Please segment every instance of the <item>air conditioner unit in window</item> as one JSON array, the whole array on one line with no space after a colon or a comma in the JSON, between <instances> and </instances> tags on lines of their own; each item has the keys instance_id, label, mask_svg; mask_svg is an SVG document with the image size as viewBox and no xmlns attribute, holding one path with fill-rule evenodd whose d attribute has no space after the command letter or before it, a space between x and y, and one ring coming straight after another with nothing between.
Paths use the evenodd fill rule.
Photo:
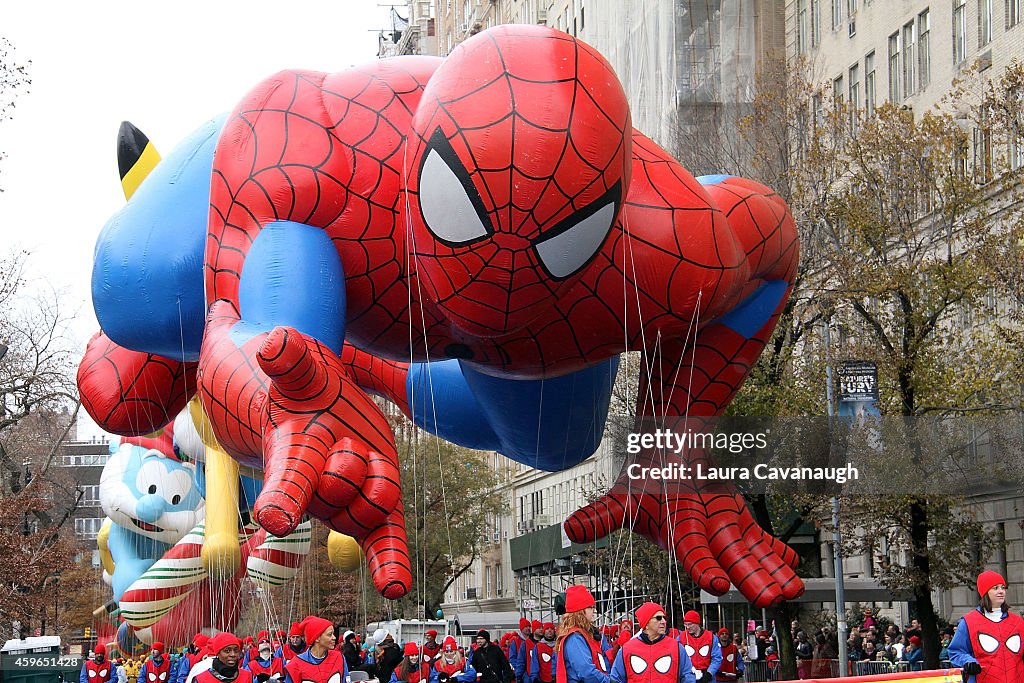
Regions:
<instances>
[{"instance_id":1,"label":"air conditioner unit in window","mask_svg":"<svg viewBox=\"0 0 1024 683\"><path fill-rule=\"evenodd\" d=\"M492 535L492 542L497 543L499 542L501 537L500 536L499 532L494 532Z\"/></svg>"},{"instance_id":2,"label":"air conditioner unit in window","mask_svg":"<svg viewBox=\"0 0 1024 683\"><path fill-rule=\"evenodd\" d=\"M521 520L517 522L517 530L519 534L525 533L527 529L526 522Z\"/></svg>"},{"instance_id":3,"label":"air conditioner unit in window","mask_svg":"<svg viewBox=\"0 0 1024 683\"><path fill-rule=\"evenodd\" d=\"M462 23L459 29L459 33L461 34L465 34L469 29L469 24L467 23Z\"/></svg>"},{"instance_id":4,"label":"air conditioner unit in window","mask_svg":"<svg viewBox=\"0 0 1024 683\"><path fill-rule=\"evenodd\" d=\"M539 515L535 517L535 522L537 527L545 527L551 525L551 521L550 516L546 515Z\"/></svg>"},{"instance_id":5,"label":"air conditioner unit in window","mask_svg":"<svg viewBox=\"0 0 1024 683\"><path fill-rule=\"evenodd\" d=\"M477 599L477 587L467 588L465 594L465 599Z\"/></svg>"},{"instance_id":6,"label":"air conditioner unit in window","mask_svg":"<svg viewBox=\"0 0 1024 683\"><path fill-rule=\"evenodd\" d=\"M536 527L536 521L535 519L531 519L526 521L526 530L529 531L533 531Z\"/></svg>"}]
</instances>

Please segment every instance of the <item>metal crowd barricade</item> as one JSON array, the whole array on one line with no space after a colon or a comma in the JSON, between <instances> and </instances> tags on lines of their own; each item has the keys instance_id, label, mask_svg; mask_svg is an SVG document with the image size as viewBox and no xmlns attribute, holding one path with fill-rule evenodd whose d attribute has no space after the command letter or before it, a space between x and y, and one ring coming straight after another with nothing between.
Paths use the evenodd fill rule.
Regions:
<instances>
[{"instance_id":1,"label":"metal crowd barricade","mask_svg":"<svg viewBox=\"0 0 1024 683\"><path fill-rule=\"evenodd\" d=\"M798 661L798 674L800 678L826 678L839 676L839 660L810 659ZM749 683L760 683L778 680L778 662L750 662L745 664L746 670L743 679Z\"/></svg>"},{"instance_id":2,"label":"metal crowd barricade","mask_svg":"<svg viewBox=\"0 0 1024 683\"><path fill-rule=\"evenodd\" d=\"M759 683L776 680L773 677L776 667L769 668L768 662L763 661L745 662L745 671L743 679L749 683Z\"/></svg>"},{"instance_id":3,"label":"metal crowd barricade","mask_svg":"<svg viewBox=\"0 0 1024 683\"><path fill-rule=\"evenodd\" d=\"M896 672L897 669L894 663L887 661L871 661L867 662L858 662L854 663L854 674L859 676L885 674Z\"/></svg>"}]
</instances>

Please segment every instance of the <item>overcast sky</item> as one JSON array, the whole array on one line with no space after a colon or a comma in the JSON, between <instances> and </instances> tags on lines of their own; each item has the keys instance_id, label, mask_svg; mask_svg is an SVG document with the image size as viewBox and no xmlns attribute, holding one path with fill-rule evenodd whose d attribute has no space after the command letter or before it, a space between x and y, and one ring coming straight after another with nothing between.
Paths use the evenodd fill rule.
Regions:
<instances>
[{"instance_id":1,"label":"overcast sky","mask_svg":"<svg viewBox=\"0 0 1024 683\"><path fill-rule=\"evenodd\" d=\"M8 154L0 167L0 252L12 244L31 250L31 278L62 291L65 304L79 313L73 330L83 344L97 327L89 299L89 281L94 243L105 221L124 203L116 164L116 134L122 119L136 124L165 155L189 132L212 116L229 110L252 85L283 67L336 71L377 58L377 30L389 26L389 6L370 0L311 1L215 0L48 2L0 1L0 34L13 44L17 61L31 60L31 91L17 101L14 120L0 122L0 148Z\"/></svg>"}]
</instances>

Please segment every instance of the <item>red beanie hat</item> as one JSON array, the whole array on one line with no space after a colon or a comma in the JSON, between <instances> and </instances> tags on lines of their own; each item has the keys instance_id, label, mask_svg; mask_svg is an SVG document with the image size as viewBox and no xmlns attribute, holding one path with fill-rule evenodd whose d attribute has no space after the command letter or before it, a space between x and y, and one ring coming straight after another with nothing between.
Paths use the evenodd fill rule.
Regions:
<instances>
[{"instance_id":1,"label":"red beanie hat","mask_svg":"<svg viewBox=\"0 0 1024 683\"><path fill-rule=\"evenodd\" d=\"M528 627L530 627L530 622L529 620L525 618L521 618L519 621L519 627L520 629L524 629Z\"/></svg>"},{"instance_id":2,"label":"red beanie hat","mask_svg":"<svg viewBox=\"0 0 1024 683\"><path fill-rule=\"evenodd\" d=\"M157 641L152 644L151 649L156 651L159 653L164 653L164 645L161 641Z\"/></svg>"},{"instance_id":3,"label":"red beanie hat","mask_svg":"<svg viewBox=\"0 0 1024 683\"><path fill-rule=\"evenodd\" d=\"M637 620L641 629L645 629L650 621L659 611L664 612L664 608L658 604L653 602L645 602L636 612Z\"/></svg>"},{"instance_id":4,"label":"red beanie hat","mask_svg":"<svg viewBox=\"0 0 1024 683\"><path fill-rule=\"evenodd\" d=\"M980 596L985 596L990 589L997 585L1007 585L1006 581L1002 575L994 571L986 570L979 575L977 581L977 589Z\"/></svg>"},{"instance_id":5,"label":"red beanie hat","mask_svg":"<svg viewBox=\"0 0 1024 683\"><path fill-rule=\"evenodd\" d=\"M292 622L288 635L289 637L296 636L303 636L303 630L301 624L298 622Z\"/></svg>"},{"instance_id":6,"label":"red beanie hat","mask_svg":"<svg viewBox=\"0 0 1024 683\"><path fill-rule=\"evenodd\" d=\"M922 642L920 637L919 637L915 635L909 638L909 642L916 646L916 647L920 647Z\"/></svg>"},{"instance_id":7,"label":"red beanie hat","mask_svg":"<svg viewBox=\"0 0 1024 683\"><path fill-rule=\"evenodd\" d=\"M202 648L208 645L210 638L206 634L199 633L194 636L193 642L197 648Z\"/></svg>"},{"instance_id":8,"label":"red beanie hat","mask_svg":"<svg viewBox=\"0 0 1024 683\"><path fill-rule=\"evenodd\" d=\"M532 630L535 632L539 630L542 630L543 626L542 622L540 622L540 621L536 619L532 621L531 626Z\"/></svg>"},{"instance_id":9,"label":"red beanie hat","mask_svg":"<svg viewBox=\"0 0 1024 683\"><path fill-rule=\"evenodd\" d=\"M433 636L435 637L435 639L438 634L437 630L431 629L426 631L425 635L428 636Z\"/></svg>"},{"instance_id":10,"label":"red beanie hat","mask_svg":"<svg viewBox=\"0 0 1024 683\"><path fill-rule=\"evenodd\" d=\"M724 627L719 629L718 634L719 636L724 635L728 636L731 635L729 629Z\"/></svg>"},{"instance_id":11,"label":"red beanie hat","mask_svg":"<svg viewBox=\"0 0 1024 683\"><path fill-rule=\"evenodd\" d=\"M307 646L311 646L315 641L329 629L333 631L333 622L316 616L310 616L303 620L303 633Z\"/></svg>"},{"instance_id":12,"label":"red beanie hat","mask_svg":"<svg viewBox=\"0 0 1024 683\"><path fill-rule=\"evenodd\" d=\"M554 624L551 622L546 622L543 624L543 628L545 631L551 629L549 630L554 630Z\"/></svg>"},{"instance_id":13,"label":"red beanie hat","mask_svg":"<svg viewBox=\"0 0 1024 683\"><path fill-rule=\"evenodd\" d=\"M449 652L455 652L458 648L457 642L453 636L447 636L443 642L443 647L444 651Z\"/></svg>"},{"instance_id":14,"label":"red beanie hat","mask_svg":"<svg viewBox=\"0 0 1024 683\"><path fill-rule=\"evenodd\" d=\"M403 655L406 656L419 655L419 649L418 645L414 642L411 641L406 643L403 649Z\"/></svg>"},{"instance_id":15,"label":"red beanie hat","mask_svg":"<svg viewBox=\"0 0 1024 683\"><path fill-rule=\"evenodd\" d=\"M102 643L97 643L95 647L93 648L94 654L106 654L106 646Z\"/></svg>"},{"instance_id":16,"label":"red beanie hat","mask_svg":"<svg viewBox=\"0 0 1024 683\"><path fill-rule=\"evenodd\" d=\"M241 648L241 642L237 636L229 632L219 632L210 639L208 648L212 655L216 655L224 649L231 646Z\"/></svg>"},{"instance_id":17,"label":"red beanie hat","mask_svg":"<svg viewBox=\"0 0 1024 683\"><path fill-rule=\"evenodd\" d=\"M581 585L571 585L566 590L565 609L567 613L571 613L581 611L589 607L595 606L596 602L593 596L585 586Z\"/></svg>"},{"instance_id":18,"label":"red beanie hat","mask_svg":"<svg viewBox=\"0 0 1024 683\"><path fill-rule=\"evenodd\" d=\"M690 610L685 613L684 618L684 623L692 623L701 624L702 622L700 614L694 610Z\"/></svg>"}]
</instances>

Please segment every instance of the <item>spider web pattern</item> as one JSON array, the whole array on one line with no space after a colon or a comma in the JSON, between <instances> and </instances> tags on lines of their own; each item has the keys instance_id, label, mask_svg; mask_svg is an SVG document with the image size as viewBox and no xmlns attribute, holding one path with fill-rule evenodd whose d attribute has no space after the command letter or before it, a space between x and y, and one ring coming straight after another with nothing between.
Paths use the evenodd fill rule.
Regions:
<instances>
[{"instance_id":1,"label":"spider web pattern","mask_svg":"<svg viewBox=\"0 0 1024 683\"><path fill-rule=\"evenodd\" d=\"M543 27L508 25L482 33L457 48L430 79L414 122L413 153L408 170L418 274L431 300L463 327L486 336L501 334L535 316L537 302L548 303L572 285L572 279L557 281L545 275L532 244L554 226L583 210L617 184L628 185L630 131L628 105L608 62L586 45ZM466 246L442 244L432 236L419 212L419 171L436 130L441 132L464 167L473 186L466 191L479 195L493 232L489 239Z\"/></svg>"},{"instance_id":2,"label":"spider web pattern","mask_svg":"<svg viewBox=\"0 0 1024 683\"><path fill-rule=\"evenodd\" d=\"M119 346L103 333L97 333L90 340L78 370L77 381L83 406L96 423L106 431L125 436L137 437L152 433L170 423L185 406L196 389L196 363L183 363L151 354L134 351Z\"/></svg>"},{"instance_id":3,"label":"spider web pattern","mask_svg":"<svg viewBox=\"0 0 1024 683\"><path fill-rule=\"evenodd\" d=\"M1020 649L1024 640L1024 619L1019 615L1011 613L999 622L992 622L975 609L964 616L968 629L974 657L982 667L982 672L976 676L976 683L989 683L1024 680L1024 663ZM981 634L987 635L998 644L993 652L987 652L981 645L979 638ZM1013 636L1017 637L1016 643L1018 651L1014 652L1007 646Z\"/></svg>"},{"instance_id":4,"label":"spider web pattern","mask_svg":"<svg viewBox=\"0 0 1024 683\"><path fill-rule=\"evenodd\" d=\"M749 340L715 321L769 280L792 281L797 255L796 232L785 204L764 186L736 178L705 188L662 149L629 127L628 109L586 85L605 76L606 64L592 50L563 34L539 27L505 26L481 33L452 53L449 70L430 60L400 59L329 76L310 72L284 72L255 89L228 122L215 161L207 258L207 301L215 302L201 360L204 405L232 448L255 456L312 450L289 464L296 477L282 484L282 511L266 512L268 528L286 529L306 505L341 531L356 524L339 501L367 492L370 468L389 466L387 444L358 443L359 430L321 425L320 419L340 420L333 408L319 411L267 396L289 394L266 380L268 357L255 358L271 338L261 334L238 345L227 334L237 315L238 280L249 245L264 224L280 219L323 227L337 246L346 276L348 315L346 363L307 338L300 344L339 385L355 380L369 390L391 396L401 395L404 364L384 359L468 358L507 377L544 378L572 372L629 349L645 350L656 366L640 386L644 413L655 417L719 415L745 379L770 335L779 311ZM759 530L736 492L662 491L663 496L636 494L621 477L608 495L569 520L573 540L596 538L634 518L639 531L681 557L702 586L719 594L732 582L761 605L799 594L792 551ZM448 247L433 239L419 212L418 171L436 129L449 141L486 210L494 234L468 247ZM596 255L582 270L561 282L544 277L531 244L547 230L578 213L620 181L626 193L617 221ZM363 541L387 531L385 526L356 529ZM685 344L693 320L700 321L695 343ZM406 219L416 244L405 245ZM593 135L607 147L584 145ZM528 46L511 58L517 40ZM315 477L355 468L344 476ZM367 367L364 353L379 358ZM418 301L419 282L428 296Z\"/></svg>"}]
</instances>

